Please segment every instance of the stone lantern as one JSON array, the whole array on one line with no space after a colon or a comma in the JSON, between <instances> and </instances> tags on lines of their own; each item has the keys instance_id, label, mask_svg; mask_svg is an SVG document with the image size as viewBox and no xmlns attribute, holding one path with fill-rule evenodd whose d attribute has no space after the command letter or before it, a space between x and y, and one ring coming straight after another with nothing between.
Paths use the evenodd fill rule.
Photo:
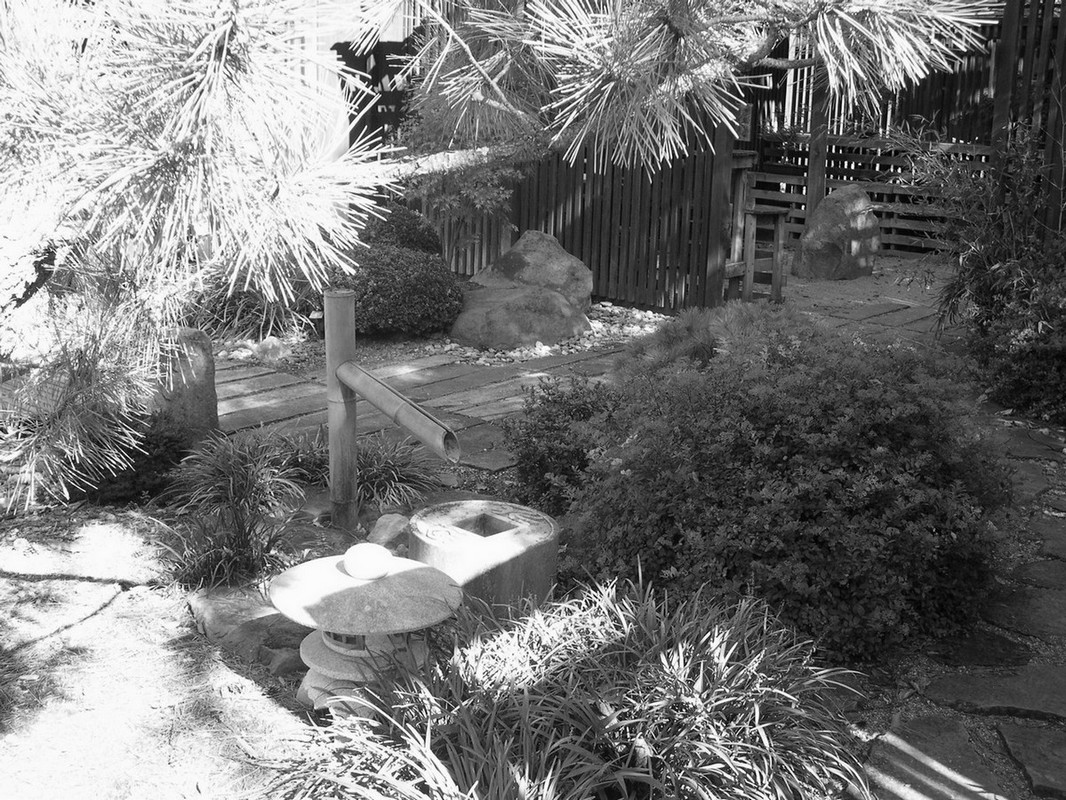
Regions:
<instances>
[{"instance_id":1,"label":"stone lantern","mask_svg":"<svg viewBox=\"0 0 1066 800\"><path fill-rule=\"evenodd\" d=\"M413 669L425 664L428 652L422 631L452 615L462 602L462 591L446 573L416 561L392 555L385 547L363 542L350 548L344 555L311 560L284 571L271 582L268 597L281 614L295 622L316 629L301 641L300 656L309 669L297 693L298 700L317 709L340 706L359 713L358 688L375 682L382 672L399 663Z\"/></svg>"}]
</instances>

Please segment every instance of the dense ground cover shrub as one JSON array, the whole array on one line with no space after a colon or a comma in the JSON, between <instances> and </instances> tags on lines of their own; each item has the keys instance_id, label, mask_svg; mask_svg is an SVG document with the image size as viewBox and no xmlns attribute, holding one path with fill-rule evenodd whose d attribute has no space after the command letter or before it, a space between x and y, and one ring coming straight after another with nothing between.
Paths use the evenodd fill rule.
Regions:
<instances>
[{"instance_id":1,"label":"dense ground cover shrub","mask_svg":"<svg viewBox=\"0 0 1066 800\"><path fill-rule=\"evenodd\" d=\"M828 696L845 673L816 666L809 643L800 641L758 601L720 602L699 591L682 603L646 588L584 587L573 596L513 620L466 610L443 637L442 656L427 676L401 676L381 701L392 719L373 733L353 719L334 723L325 747L309 752L307 760L287 769L271 796L295 797L311 788L346 787L326 796L358 797L368 786L382 790L385 797L563 800L642 798L760 800L830 796L845 782L865 785L846 746L847 736ZM392 753L382 747L382 734L393 737ZM363 746L372 734L374 748Z\"/></svg>"},{"instance_id":2,"label":"dense ground cover shrub","mask_svg":"<svg viewBox=\"0 0 1066 800\"><path fill-rule=\"evenodd\" d=\"M1066 250L1066 233L1045 230L1048 197L1043 189L1052 177L1037 138L1021 126L1010 131L1001 159L979 172L964 157L929 148L923 140L900 135L901 148L910 156L912 182L936 193L934 203L944 211L947 222L938 234L958 256L956 269L940 296L943 319L963 319L970 331L969 348L985 369L991 398L1002 404L1060 424L1066 424Z\"/></svg>"},{"instance_id":3,"label":"dense ground cover shrub","mask_svg":"<svg viewBox=\"0 0 1066 800\"><path fill-rule=\"evenodd\" d=\"M906 349L863 344L775 311L762 311L700 370L687 361L641 376L632 371L618 387L614 410L586 432L588 467L570 483L572 530L566 541L565 571L598 579L643 575L658 585L686 592L704 583L765 598L790 622L837 654L870 657L918 632L943 633L967 618L986 585L991 546L982 512L1007 500L1005 474L966 423L968 409L950 371ZM533 403L526 423L561 413L554 393ZM554 425L534 447L545 452L568 443L564 426Z\"/></svg>"},{"instance_id":4,"label":"dense ground cover shrub","mask_svg":"<svg viewBox=\"0 0 1066 800\"><path fill-rule=\"evenodd\" d=\"M506 445L516 457L516 499L520 502L532 504L551 514L562 514L568 506L571 494L580 481L589 463L589 452L596 446L598 426L589 422L606 416L617 401L617 394L610 386L585 380L566 383L556 380L546 380L530 391L524 404L522 415L506 419L502 424Z\"/></svg>"}]
</instances>

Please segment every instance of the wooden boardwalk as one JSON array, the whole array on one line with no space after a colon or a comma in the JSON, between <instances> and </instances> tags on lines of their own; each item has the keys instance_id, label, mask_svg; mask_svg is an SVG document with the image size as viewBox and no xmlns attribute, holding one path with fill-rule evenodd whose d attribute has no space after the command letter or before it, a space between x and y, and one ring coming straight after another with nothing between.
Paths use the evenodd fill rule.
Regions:
<instances>
[{"instance_id":1,"label":"wooden boardwalk","mask_svg":"<svg viewBox=\"0 0 1066 800\"><path fill-rule=\"evenodd\" d=\"M485 469L501 469L514 463L502 445L502 430L495 422L520 410L529 389L545 378L578 375L597 377L608 373L620 348L576 353L495 366L456 362L450 355L434 355L373 370L374 374L423 407L455 431L463 452L461 463ZM856 281L820 282L791 279L785 303L825 325L868 340L901 341L923 346L939 346L959 336L955 330L942 339L936 339L936 292L898 279L912 271L889 262L878 275ZM316 430L327 422L325 375L315 381L277 371L264 365L222 360L215 365L221 429L227 433L261 426L287 431ZM357 408L359 434L397 429L389 420L364 401L358 401Z\"/></svg>"},{"instance_id":2,"label":"wooden boardwalk","mask_svg":"<svg viewBox=\"0 0 1066 800\"><path fill-rule=\"evenodd\" d=\"M545 378L579 375L598 377L608 372L617 354L618 349L551 356L519 363L491 366L455 362L450 356L438 354L374 370L375 375L426 409L456 432L463 452L461 463L485 469L501 469L514 462L502 448L502 431L493 422L520 410L529 390ZM227 433L263 426L284 431L314 431L327 422L325 379L309 380L261 366L222 360L215 365L220 427ZM362 399L356 404L359 434L373 433L394 427L392 422Z\"/></svg>"}]
</instances>

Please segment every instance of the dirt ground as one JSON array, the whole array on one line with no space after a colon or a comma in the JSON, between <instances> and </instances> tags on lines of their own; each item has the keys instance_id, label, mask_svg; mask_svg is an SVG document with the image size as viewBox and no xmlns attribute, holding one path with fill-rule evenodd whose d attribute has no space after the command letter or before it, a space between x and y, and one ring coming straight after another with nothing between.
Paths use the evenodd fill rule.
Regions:
<instances>
[{"instance_id":1,"label":"dirt ground","mask_svg":"<svg viewBox=\"0 0 1066 800\"><path fill-rule=\"evenodd\" d=\"M270 774L251 761L282 757L307 728L290 710L293 687L241 665L238 670L193 630L182 593L160 582L158 553L151 544L155 524L139 513L88 509L48 512L0 523L0 655L0 796L22 800L62 798L234 798L257 795Z\"/></svg>"}]
</instances>

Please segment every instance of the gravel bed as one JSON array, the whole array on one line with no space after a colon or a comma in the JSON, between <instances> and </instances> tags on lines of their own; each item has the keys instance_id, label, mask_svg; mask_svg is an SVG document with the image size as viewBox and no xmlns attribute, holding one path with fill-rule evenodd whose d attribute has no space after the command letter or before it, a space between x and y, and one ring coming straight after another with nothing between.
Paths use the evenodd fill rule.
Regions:
<instances>
[{"instance_id":1,"label":"gravel bed","mask_svg":"<svg viewBox=\"0 0 1066 800\"><path fill-rule=\"evenodd\" d=\"M542 357L594 350L620 347L634 339L652 332L669 316L659 312L630 308L604 301L594 303L586 313L591 325L590 330L580 336L552 345L540 343L511 350L484 350L462 345L441 334L419 339L407 339L396 337L358 337L356 359L360 365L371 369L424 357L443 355L458 363L472 363L488 366L523 362ZM216 345L216 358L262 363L274 368L312 378L320 377L324 366L324 341L293 336L282 339L271 337L261 342L223 342Z\"/></svg>"}]
</instances>

